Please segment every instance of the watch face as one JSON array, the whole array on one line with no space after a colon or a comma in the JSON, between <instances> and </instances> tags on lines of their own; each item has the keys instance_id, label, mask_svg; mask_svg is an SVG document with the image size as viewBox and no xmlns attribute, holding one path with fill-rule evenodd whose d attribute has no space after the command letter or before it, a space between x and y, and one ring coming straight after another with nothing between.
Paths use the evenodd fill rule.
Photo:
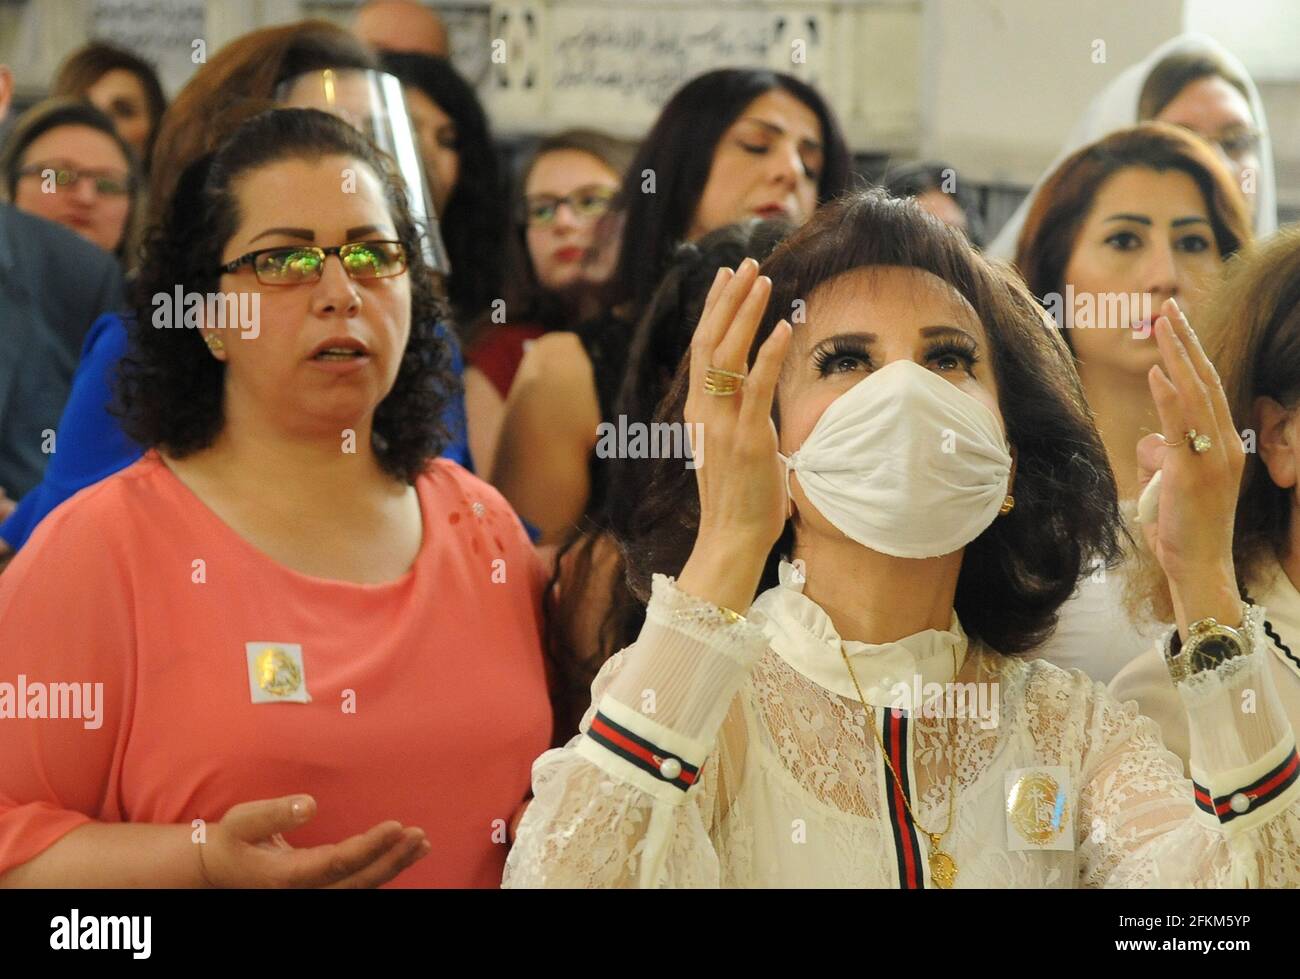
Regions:
<instances>
[{"instance_id":1,"label":"watch face","mask_svg":"<svg viewBox=\"0 0 1300 979\"><path fill-rule=\"evenodd\" d=\"M1191 665L1194 672L1214 669L1225 660L1239 655L1241 650L1237 642L1226 635L1215 634L1204 637L1197 643L1191 657Z\"/></svg>"}]
</instances>

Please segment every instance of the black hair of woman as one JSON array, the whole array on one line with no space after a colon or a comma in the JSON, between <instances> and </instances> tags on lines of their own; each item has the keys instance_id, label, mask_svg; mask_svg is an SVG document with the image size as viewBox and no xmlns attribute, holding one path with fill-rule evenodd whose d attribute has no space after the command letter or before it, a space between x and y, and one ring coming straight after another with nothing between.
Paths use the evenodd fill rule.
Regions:
<instances>
[{"instance_id":1,"label":"black hair of woman","mask_svg":"<svg viewBox=\"0 0 1300 979\"><path fill-rule=\"evenodd\" d=\"M375 454L383 470L398 479L412 483L446 440L441 421L444 402L457 383L450 370L446 345L434 335L435 323L446 315L434 293L431 274L423 259L420 231L411 217L401 181L391 162L364 135L339 118L315 109L279 109L259 113L237 128L215 153L197 159L184 170L161 223L146 236L143 261L134 296L136 315L129 327L130 348L122 363L118 392L124 431L139 443L182 457L210 446L223 428L225 365L208 354L196 330L156 329L151 325L155 294L216 293L220 282L221 256L239 221L235 184L244 175L271 164L332 154L353 158L369 167L382 182L397 236L406 248L411 294L411 333L392 389L375 410L373 426Z\"/></svg>"},{"instance_id":2,"label":"black hair of woman","mask_svg":"<svg viewBox=\"0 0 1300 979\"><path fill-rule=\"evenodd\" d=\"M818 203L825 203L848 188L851 174L849 152L838 124L826 101L815 89L790 75L764 69L728 68L708 72L689 81L672 96L643 142L626 174L615 206L624 213L623 241L633 245L621 249L606 300L611 309L627 304L634 319L645 309L678 243L685 239L710 173L715 146L748 105L769 91L782 90L804 104L816 116L821 130L824 163L818 175ZM649 180L654 181L653 193L643 190Z\"/></svg>"},{"instance_id":3,"label":"black hair of woman","mask_svg":"<svg viewBox=\"0 0 1300 979\"><path fill-rule=\"evenodd\" d=\"M505 237L508 220L508 199L504 187L502 169L485 113L474 90L446 59L422 54L385 52L382 56L383 69L397 77L404 86L417 88L451 118L456 130L456 148L460 161L457 181L443 213L437 215L452 268L447 290L459 325L465 330L501 295Z\"/></svg>"}]
</instances>

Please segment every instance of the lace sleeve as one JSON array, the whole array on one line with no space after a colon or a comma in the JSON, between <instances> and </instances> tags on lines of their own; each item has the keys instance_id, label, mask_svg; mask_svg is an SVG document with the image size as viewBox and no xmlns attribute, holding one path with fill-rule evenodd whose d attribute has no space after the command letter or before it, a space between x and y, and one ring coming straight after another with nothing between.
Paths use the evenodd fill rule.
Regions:
<instances>
[{"instance_id":1,"label":"lace sleeve","mask_svg":"<svg viewBox=\"0 0 1300 979\"><path fill-rule=\"evenodd\" d=\"M1188 718L1191 748L1191 781L1182 776L1177 758L1164 748L1155 724L1128 705L1121 705L1099 686L1095 687L1085 751L1079 821L1081 886L1136 887L1300 887L1300 795L1294 734L1274 690L1262 628L1262 609L1252 609L1246 620L1254 651L1179 683L1179 693Z\"/></svg>"},{"instance_id":2,"label":"lace sleeve","mask_svg":"<svg viewBox=\"0 0 1300 979\"><path fill-rule=\"evenodd\" d=\"M718 749L722 726L742 724L740 712L727 713L732 700L766 646L764 632L745 620L731 621L717 607L680 592L671 579L656 574L645 625L635 644L608 661L593 685L593 702L576 735L566 746L543 754L533 765L534 798L522 820L506 866L504 887L594 887L719 886L720 868L709 834L719 805L719 780L734 784L728 751ZM725 743L734 744L736 732L726 732Z\"/></svg>"}]
</instances>

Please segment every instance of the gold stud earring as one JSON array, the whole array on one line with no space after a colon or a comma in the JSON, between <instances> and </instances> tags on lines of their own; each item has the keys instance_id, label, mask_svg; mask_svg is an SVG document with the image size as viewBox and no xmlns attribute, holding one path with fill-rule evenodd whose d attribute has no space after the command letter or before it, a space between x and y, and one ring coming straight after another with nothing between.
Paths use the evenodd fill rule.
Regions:
<instances>
[{"instance_id":1,"label":"gold stud earring","mask_svg":"<svg viewBox=\"0 0 1300 979\"><path fill-rule=\"evenodd\" d=\"M1014 509L1015 503L1014 495L1008 494L1005 498L1000 507L999 512L1000 515L1005 515L1011 512Z\"/></svg>"},{"instance_id":2,"label":"gold stud earring","mask_svg":"<svg viewBox=\"0 0 1300 979\"><path fill-rule=\"evenodd\" d=\"M205 335L204 340L210 351L214 353L220 352L224 350L224 341L217 337Z\"/></svg>"}]
</instances>

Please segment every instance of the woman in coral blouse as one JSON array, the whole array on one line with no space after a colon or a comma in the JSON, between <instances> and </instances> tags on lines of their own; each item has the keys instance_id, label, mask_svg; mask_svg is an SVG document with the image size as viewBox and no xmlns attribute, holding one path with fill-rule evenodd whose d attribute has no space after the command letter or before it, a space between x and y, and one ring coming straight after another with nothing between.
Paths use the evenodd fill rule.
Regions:
<instances>
[{"instance_id":1,"label":"woman in coral blouse","mask_svg":"<svg viewBox=\"0 0 1300 979\"><path fill-rule=\"evenodd\" d=\"M186 169L163 223L150 237L121 390L126 431L149 450L139 462L76 495L45 521L0 580L0 885L37 886L492 886L500 881L512 821L528 791L530 763L550 742L552 722L537 623L542 572L516 517L493 489L437 455L446 351L425 325L436 320L417 236L398 183L371 145L345 122L314 110L279 110L250 119L217 152ZM175 297L229 296L224 310Z\"/></svg>"}]
</instances>

